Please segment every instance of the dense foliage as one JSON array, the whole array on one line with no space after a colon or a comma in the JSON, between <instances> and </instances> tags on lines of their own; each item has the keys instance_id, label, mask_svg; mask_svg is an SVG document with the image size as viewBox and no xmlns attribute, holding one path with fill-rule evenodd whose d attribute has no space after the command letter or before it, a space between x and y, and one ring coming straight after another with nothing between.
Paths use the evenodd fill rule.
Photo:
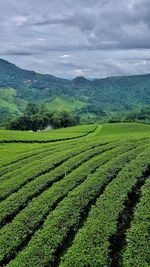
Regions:
<instances>
[{"instance_id":1,"label":"dense foliage","mask_svg":"<svg viewBox=\"0 0 150 267\"><path fill-rule=\"evenodd\" d=\"M79 115L83 122L98 121L105 120L106 113L114 113L130 111L137 107L148 105L150 105L150 74L125 77L114 77L103 79L96 79L92 81L88 80L83 77L78 77L72 80L62 79L49 75L40 74L30 71L23 70L4 60L0 59L0 98L1 96L0 105L0 122L10 117L15 116L22 115L28 102L35 102L33 103L45 102L47 107L50 112L57 111L62 111L73 112Z\"/></svg>"},{"instance_id":2,"label":"dense foliage","mask_svg":"<svg viewBox=\"0 0 150 267\"><path fill-rule=\"evenodd\" d=\"M59 112L55 112L51 113L46 109L44 105L39 105L31 103L29 103L26 108L23 115L19 117L14 119L7 124L7 128L14 130L30 130L35 131L44 129L49 126L53 127L54 128L62 128L72 126L79 124L79 118L78 116L74 116L65 111Z\"/></svg>"},{"instance_id":3,"label":"dense foliage","mask_svg":"<svg viewBox=\"0 0 150 267\"><path fill-rule=\"evenodd\" d=\"M109 114L105 117L106 121L110 123L119 122L141 122L149 124L150 122L150 106L147 106L143 107L139 107L130 111L131 112L120 112Z\"/></svg>"}]
</instances>

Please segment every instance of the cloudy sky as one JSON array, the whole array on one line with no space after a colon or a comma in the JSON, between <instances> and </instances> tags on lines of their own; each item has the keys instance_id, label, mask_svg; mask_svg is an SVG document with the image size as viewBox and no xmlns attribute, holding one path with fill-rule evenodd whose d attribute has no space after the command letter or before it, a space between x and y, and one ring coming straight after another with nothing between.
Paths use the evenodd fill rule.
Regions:
<instances>
[{"instance_id":1,"label":"cloudy sky","mask_svg":"<svg viewBox=\"0 0 150 267\"><path fill-rule=\"evenodd\" d=\"M146 73L150 72L150 0L54 0L0 0L0 58L8 60L23 68L30 69L43 73L49 73L61 77L71 78L77 76L84 76L89 78L98 77L103 77L117 75L128 75Z\"/></svg>"}]
</instances>

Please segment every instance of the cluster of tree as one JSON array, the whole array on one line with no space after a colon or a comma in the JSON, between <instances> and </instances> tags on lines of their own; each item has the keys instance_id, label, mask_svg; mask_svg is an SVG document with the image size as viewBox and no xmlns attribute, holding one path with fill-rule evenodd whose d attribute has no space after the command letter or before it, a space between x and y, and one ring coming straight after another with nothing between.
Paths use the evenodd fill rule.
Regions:
<instances>
[{"instance_id":1,"label":"cluster of tree","mask_svg":"<svg viewBox=\"0 0 150 267\"><path fill-rule=\"evenodd\" d=\"M85 113L92 113L97 116L101 117L105 117L107 115L105 111L100 108L96 105L86 105L86 106L80 109L78 113L80 114Z\"/></svg>"},{"instance_id":2,"label":"cluster of tree","mask_svg":"<svg viewBox=\"0 0 150 267\"><path fill-rule=\"evenodd\" d=\"M150 106L144 106L146 107L142 107L137 109L133 109L132 111L124 113L116 113L109 115L107 115L107 120L109 123L122 122L139 122L150 123Z\"/></svg>"},{"instance_id":3,"label":"cluster of tree","mask_svg":"<svg viewBox=\"0 0 150 267\"><path fill-rule=\"evenodd\" d=\"M130 122L137 121L141 121L145 122L150 123L150 106L146 106L148 107L144 107L139 110L135 111L137 110L134 110L130 112L128 112L125 116L124 121L128 121Z\"/></svg>"},{"instance_id":4,"label":"cluster of tree","mask_svg":"<svg viewBox=\"0 0 150 267\"><path fill-rule=\"evenodd\" d=\"M2 122L2 123L9 119L12 115L8 108L4 107L1 107L0 110L0 122Z\"/></svg>"},{"instance_id":5,"label":"cluster of tree","mask_svg":"<svg viewBox=\"0 0 150 267\"><path fill-rule=\"evenodd\" d=\"M75 116L65 111L57 112L50 112L46 109L44 105L39 105L31 103L29 103L23 115L22 116L12 120L7 126L7 128L15 130L30 130L35 131L44 129L48 126L50 126L54 128L61 128L70 126L74 126L79 124L79 116Z\"/></svg>"}]
</instances>

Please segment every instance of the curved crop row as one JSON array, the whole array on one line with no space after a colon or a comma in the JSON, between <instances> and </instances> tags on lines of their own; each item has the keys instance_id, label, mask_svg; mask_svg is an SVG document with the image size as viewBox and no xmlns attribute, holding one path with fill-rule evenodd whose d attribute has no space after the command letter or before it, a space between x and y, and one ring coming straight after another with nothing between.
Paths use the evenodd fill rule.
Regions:
<instances>
[{"instance_id":1,"label":"curved crop row","mask_svg":"<svg viewBox=\"0 0 150 267\"><path fill-rule=\"evenodd\" d=\"M11 148L5 151L4 148L2 148L2 156L3 160L5 163L1 169L0 171L0 175L2 175L4 171L5 173L15 170L13 169L17 169L17 166L28 163L29 160L30 162L30 158L38 155L46 151L51 151L51 153L54 153L56 151L60 151L69 147L72 148L76 146L77 144L77 142L75 141L70 141L66 142L62 142L61 144L59 143L44 145L38 145L38 148L36 144L32 145L26 145L26 146L18 144L14 146L16 147L12 147L12 145L6 145L2 147L10 147ZM85 140L80 140L80 142L78 142L78 145L80 144L81 145L87 143L87 141ZM8 160L8 155L10 155L9 158L9 162L7 165L6 163ZM21 152L19 148L18 150L18 145L19 147L22 146ZM18 157L14 160L14 159L18 153ZM92 143L93 143L93 141L89 142ZM15 154L14 156L14 152L15 150ZM2 166L2 161L1 164Z\"/></svg>"},{"instance_id":2,"label":"curved crop row","mask_svg":"<svg viewBox=\"0 0 150 267\"><path fill-rule=\"evenodd\" d=\"M131 228L128 231L126 237L126 241L127 243L123 257L123 266L126 267L131 267L129 266L135 267L139 266L142 267L146 267L150 266L150 233L149 229L150 225L150 177L149 177L145 184L142 187L142 195L139 203L136 208L133 220L131 224Z\"/></svg>"},{"instance_id":3,"label":"curved crop row","mask_svg":"<svg viewBox=\"0 0 150 267\"><path fill-rule=\"evenodd\" d=\"M37 177L22 188L17 192L11 195L6 199L0 203L0 224L2 224L7 221L10 215L12 219L12 214L14 214L21 209L20 208L24 207L29 200L30 202L32 198L39 195L41 193L47 188L49 187L55 182L62 179L64 177L74 169L81 165L83 163L87 161L91 158L95 156L116 146L117 145L103 145L105 146L100 146L92 149L87 146L87 147L86 151L84 151L76 155L70 154L69 155L69 159L49 173L47 173Z\"/></svg>"},{"instance_id":4,"label":"curved crop row","mask_svg":"<svg viewBox=\"0 0 150 267\"><path fill-rule=\"evenodd\" d=\"M111 160L103 166L99 167L93 175L89 175L87 180L80 185L71 192L69 194L64 200L62 200L55 210L51 213L50 213L45 222L42 229L36 232L35 236L31 240L28 245L15 259L16 260L10 262L8 266L40 266L52 266L53 262L55 259L54 255L61 244L71 231L77 229L80 223L80 219L88 207L102 192L106 185L111 181L127 162L131 160L136 157L136 154L143 150L143 147L140 147L125 153L122 155L117 156L116 152L116 158ZM110 153L110 158L115 157L115 153ZM126 147L122 147L121 153L125 152Z\"/></svg>"},{"instance_id":5,"label":"curved crop row","mask_svg":"<svg viewBox=\"0 0 150 267\"><path fill-rule=\"evenodd\" d=\"M3 166L7 166L17 162L28 157L29 156L33 155L39 150L44 149L48 147L51 149L55 148L56 147L60 147L61 150L62 148L62 146L76 145L77 144L77 140L69 140L67 141L58 142L47 144L30 144L22 143L12 144L14 143L8 144L0 144L1 150L2 152L2 156L0 160L0 165ZM78 144L81 143L85 142L86 144L88 141L88 140L81 138L79 139L78 140Z\"/></svg>"},{"instance_id":6,"label":"curved crop row","mask_svg":"<svg viewBox=\"0 0 150 267\"><path fill-rule=\"evenodd\" d=\"M17 163L12 165L4 168L0 171L6 172L0 177L0 183L2 183L13 177L17 177L15 176L21 173L23 174L26 170L29 170L29 168L33 169L34 164L36 167L36 164L39 165L39 162L42 163L41 160L47 157L49 157L55 153L55 155L57 155L56 153L60 153L60 149L57 148L53 149L48 148L41 151L39 151L35 154L31 155L31 156L24 159L18 162L15 162Z\"/></svg>"},{"instance_id":7,"label":"curved crop row","mask_svg":"<svg viewBox=\"0 0 150 267\"><path fill-rule=\"evenodd\" d=\"M32 154L36 153L37 150L46 146L47 145L39 144L2 144L0 145L1 149L2 153L3 151L0 161L0 165L4 167L7 166L8 166L17 162L20 160L27 158L27 157L32 155Z\"/></svg>"},{"instance_id":8,"label":"curved crop row","mask_svg":"<svg viewBox=\"0 0 150 267\"><path fill-rule=\"evenodd\" d=\"M138 179L142 179L147 171L150 167L149 159L150 155L150 149L148 149L141 154L119 173L115 180L110 183L101 197L97 200L96 204L92 209L86 222L82 229L78 232L72 245L65 255L64 255L60 264L61 267L78 266L91 266L95 267L100 266L111 266L111 259L109 258L110 248L110 237L116 232L117 224L117 220L119 215L124 208L124 203L126 199L128 194L132 189L135 185ZM9 266L15 266L13 263Z\"/></svg>"},{"instance_id":9,"label":"curved crop row","mask_svg":"<svg viewBox=\"0 0 150 267\"><path fill-rule=\"evenodd\" d=\"M34 147L34 145L30 147L28 144L28 148L27 152L24 148L25 151L23 153L19 154L19 156L15 161L14 158L14 150L15 152L15 156L17 153L17 147L15 148L12 147L9 149L13 150L13 155L12 153L11 157L13 160L8 164L4 164L6 165L2 167L0 171L0 176L1 176L6 173L9 172L16 170L16 169L25 164L26 164L32 160L33 158L40 157L41 154L44 153L48 152L53 151L53 153L62 149L62 146L58 145L60 144L55 144L55 146L51 145L47 145L47 146L40 145L38 148ZM5 163L6 161L7 158L8 160L9 151L5 151L5 153L2 149L3 153L3 159ZM66 144L65 144L66 146L68 145ZM19 146L21 145L16 145ZM7 144L6 146L8 146Z\"/></svg>"},{"instance_id":10,"label":"curved crop row","mask_svg":"<svg viewBox=\"0 0 150 267\"><path fill-rule=\"evenodd\" d=\"M115 151L107 151L102 154L95 157L84 163L79 167L60 181L55 183L52 187L45 191L38 197L32 200L30 204L16 216L12 222L3 227L0 231L0 260L3 261L12 257L16 251L17 248L39 227L41 223L48 214L61 200L63 198L74 188L84 181L87 177L89 175L97 168L108 161L113 157L117 156L122 150L122 153L126 151L126 146L112 150ZM127 146L131 149L134 145ZM127 157L125 155L123 158Z\"/></svg>"},{"instance_id":11,"label":"curved crop row","mask_svg":"<svg viewBox=\"0 0 150 267\"><path fill-rule=\"evenodd\" d=\"M82 152L86 149L92 145L90 144L85 146L84 143L82 146L76 147L73 150L72 148L64 149L63 151L59 152L54 156L51 152L49 157L49 155L42 160L37 160L35 166L31 161L31 168L27 168L27 166L24 167L25 171L21 174L20 170L16 171L15 176L14 176L3 182L0 186L0 200L4 199L13 193L17 191L26 184L37 177L45 173L46 173L55 168L61 164L70 157ZM7 179L7 174L6 177Z\"/></svg>"},{"instance_id":12,"label":"curved crop row","mask_svg":"<svg viewBox=\"0 0 150 267\"><path fill-rule=\"evenodd\" d=\"M78 138L86 136L91 133L95 131L98 126L96 125L83 125L85 126L81 126L69 127L64 129L56 130L52 130L48 132L38 132L36 133L24 131L17 131L1 130L0 133L0 143L25 142L27 143L32 142L39 143L43 142L44 143L49 142L53 142L67 140Z\"/></svg>"},{"instance_id":13,"label":"curved crop row","mask_svg":"<svg viewBox=\"0 0 150 267\"><path fill-rule=\"evenodd\" d=\"M5 182L5 179L7 182L9 178L14 177L15 177L16 180L16 175L19 175L20 178L20 171L23 175L26 170L30 171L30 169L36 172L36 168L35 167L33 168L34 165L39 167L39 163L42 167L43 161L43 159L45 163L46 159L46 158L51 157L58 155L64 151L70 150L78 147L80 146L75 143L70 143L69 145L66 143L65 142L62 146L58 145L58 144L54 147L49 146L41 150L39 150L34 154L33 154L29 157L18 162L14 165L8 166L2 169L6 172L6 173L1 176L0 179L0 183ZM100 146L100 144L98 142L97 144L92 142L91 143L86 145L85 142L80 143L81 148L82 147L84 146L86 150L86 146L89 147Z\"/></svg>"}]
</instances>

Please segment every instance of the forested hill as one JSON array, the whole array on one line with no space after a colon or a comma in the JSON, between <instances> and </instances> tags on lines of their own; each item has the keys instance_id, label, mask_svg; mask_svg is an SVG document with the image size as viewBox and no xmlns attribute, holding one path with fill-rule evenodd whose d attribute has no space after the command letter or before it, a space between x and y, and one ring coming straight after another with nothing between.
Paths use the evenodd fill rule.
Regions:
<instances>
[{"instance_id":1,"label":"forested hill","mask_svg":"<svg viewBox=\"0 0 150 267\"><path fill-rule=\"evenodd\" d=\"M33 71L29 71L18 68L17 66L2 59L0 59L0 115L1 121L4 119L13 115L18 115L22 113L28 102L45 102L49 110L61 110L72 111L83 116L91 116L98 115L102 110L106 112L114 111L116 112L130 110L135 107L139 106L148 105L150 104L150 74L122 77L113 77L101 79L88 80L83 77L77 77L72 80L63 79L47 74L40 74Z\"/></svg>"}]
</instances>

